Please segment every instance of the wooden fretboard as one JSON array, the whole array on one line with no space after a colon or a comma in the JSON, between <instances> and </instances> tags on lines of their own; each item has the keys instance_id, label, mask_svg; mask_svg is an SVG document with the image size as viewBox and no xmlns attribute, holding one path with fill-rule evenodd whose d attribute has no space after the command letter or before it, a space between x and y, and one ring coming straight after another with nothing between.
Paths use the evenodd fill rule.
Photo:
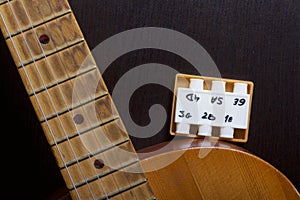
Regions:
<instances>
[{"instance_id":1,"label":"wooden fretboard","mask_svg":"<svg viewBox=\"0 0 300 200\"><path fill-rule=\"evenodd\" d=\"M113 102L78 24L67 0L14 0L10 1L0 0L0 27L15 63L44 132L53 152L72 199L133 199L142 200L155 198L142 170L140 163L133 146Z\"/></svg>"}]
</instances>

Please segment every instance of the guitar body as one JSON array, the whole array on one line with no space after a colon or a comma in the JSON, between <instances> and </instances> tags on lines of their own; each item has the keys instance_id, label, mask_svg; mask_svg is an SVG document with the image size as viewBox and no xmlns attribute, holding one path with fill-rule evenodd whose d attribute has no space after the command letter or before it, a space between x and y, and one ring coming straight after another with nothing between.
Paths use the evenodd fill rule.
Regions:
<instances>
[{"instance_id":1,"label":"guitar body","mask_svg":"<svg viewBox=\"0 0 300 200\"><path fill-rule=\"evenodd\" d=\"M223 2L219 4L209 1L141 1L137 4L130 1L99 1L95 0L83 1L64 1L49 0L53 8L61 8L55 18L47 15L47 4L36 1L12 1L0 0L2 30L5 36L1 41L1 58L2 68L1 89L4 101L5 109L3 125L11 131L3 136L2 141L11 141L14 150L22 153L18 165L14 164L16 156L6 153L3 159L7 180L3 199L18 199L25 196L34 199L44 199L53 193L49 199L71 199L70 193L64 182L69 175L60 173L64 166L57 166L60 156L52 140L49 145L50 132L44 135L46 128L41 129L42 116L36 103L28 98L34 99L25 75L20 68L29 67L29 72L36 67L34 61L47 60L39 50L39 46L32 34L26 35L32 24L26 19L25 14L40 13L34 7L42 8L40 14L45 11L46 20L43 24L40 19L32 18L37 25L38 35L48 29L52 39L56 39L56 51L52 43L43 44L49 57L53 58L59 50L65 53L60 62L70 68L70 72L61 74L59 83L67 88L73 84L67 84L76 72L68 62L81 60L84 56L71 57L80 53L89 53L86 44L92 49L109 37L128 29L143 27L162 27L181 32L194 39L205 48L215 60L222 75L227 77L254 81L257 86L255 90L249 139L248 143L237 146L225 142L187 139L175 140L169 133L169 114L173 96L166 86L160 86L154 81L139 88L133 93L128 106L133 122L138 126L142 127L150 123L148 112L151 105L159 103L165 108L167 115L166 122L156 135L148 138L129 136L139 156L141 165L145 172L145 176L158 200L181 199L286 199L299 200L299 170L299 148L300 136L297 132L299 115L298 108L299 97L298 71L299 29L295 26L298 13L295 1L287 1L277 6L276 1L249 2L245 1L233 6L234 2L228 4ZM109 89L99 92L97 100L103 95L110 98L109 93L113 93L120 79L137 66L149 63L162 63L182 73L198 74L197 69L184 58L164 50L147 48L129 52L117 58L100 77L102 86ZM81 50L76 51L59 40L64 36L72 36L72 46L80 46ZM30 74L36 87L40 85L40 73ZM23 34L37 55L26 54L28 44L24 43ZM44 105L42 109L49 114L49 119L53 119L51 106ZM82 35L69 7L68 2L74 10L74 17L78 17L79 24L83 31ZM112 115L99 117L98 121L112 122ZM83 113L89 113L85 105L92 100L87 98L83 98ZM19 24L13 21L19 21L24 33L17 33ZM72 127L65 125L74 139ZM184 52L190 52L189 45L183 47ZM65 113L67 107L62 106L59 113ZM77 154L91 155L78 149ZM51 19L65 19L54 24ZM59 146L67 156L70 151ZM239 147L245 147L256 154L252 154ZM125 134L120 134L123 140L129 141ZM8 13L11 4L15 14ZM28 12L17 12L26 6ZM21 52L25 67L18 57ZM88 127L74 119L73 123ZM35 91L40 94L44 91L39 87ZM33 184L26 184L25 180L33 180ZM17 45L11 42L13 38L17 38ZM2 152L8 152L7 146L3 147ZM42 103L47 100L43 92ZM108 100L100 105L110 105ZM87 68L85 72L91 72L93 68ZM19 125L11 127L11 121ZM46 84L53 88L51 81ZM63 97L54 92L53 96ZM59 137L59 145L64 140ZM10 49L13 58L7 53ZM68 89L62 93L68 95ZM62 101L56 101L58 107ZM75 149L83 145L74 145ZM40 71L46 76L47 71ZM162 71L156 70L157 76ZM9 50L5 44L8 40ZM125 122L125 128L130 126ZM45 43L47 39L39 41ZM50 154L56 152L55 157Z\"/></svg>"},{"instance_id":2,"label":"guitar body","mask_svg":"<svg viewBox=\"0 0 300 200\"><path fill-rule=\"evenodd\" d=\"M191 142L191 139L180 139L171 142L172 144L164 150L168 143L164 143L144 150L140 152L151 152L155 149L164 149L160 154L147 157L143 158L142 163L146 175L151 185L158 200L180 200L184 199L191 200L223 200L233 199L242 200L259 199L282 200L295 200L300 199L299 193L287 178L278 170L268 163L263 160L239 147L226 142L217 142L201 140L195 140Z\"/></svg>"}]
</instances>

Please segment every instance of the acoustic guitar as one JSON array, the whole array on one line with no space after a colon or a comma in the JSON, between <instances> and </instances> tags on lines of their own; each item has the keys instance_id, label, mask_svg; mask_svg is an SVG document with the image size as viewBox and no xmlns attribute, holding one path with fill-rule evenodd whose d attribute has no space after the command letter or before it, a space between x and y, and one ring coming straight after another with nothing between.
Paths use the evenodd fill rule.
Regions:
<instances>
[{"instance_id":1,"label":"acoustic guitar","mask_svg":"<svg viewBox=\"0 0 300 200\"><path fill-rule=\"evenodd\" d=\"M70 6L67 0L42 0L38 1L28 0L0 0L0 19L1 30L40 124L50 146L65 183L67 191L49 198L54 199L167 199L273 199L300 199L299 193L289 180L278 170L263 160L240 148L229 143L207 139L197 139L177 138L171 142L162 143L139 151L135 150L120 116L82 33Z\"/></svg>"}]
</instances>

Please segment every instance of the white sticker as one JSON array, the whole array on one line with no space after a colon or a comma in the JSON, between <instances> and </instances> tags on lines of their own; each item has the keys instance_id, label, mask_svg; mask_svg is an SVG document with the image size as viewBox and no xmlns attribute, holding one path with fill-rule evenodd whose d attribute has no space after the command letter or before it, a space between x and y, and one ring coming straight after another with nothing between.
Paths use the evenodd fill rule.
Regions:
<instances>
[{"instance_id":1,"label":"white sticker","mask_svg":"<svg viewBox=\"0 0 300 200\"><path fill-rule=\"evenodd\" d=\"M242 129L246 129L248 125L248 115L250 103L250 95L246 94L227 92L219 92L208 90L198 90L187 88L178 88L177 95L175 115L175 123L185 123L197 125L207 125L221 127L229 127Z\"/></svg>"}]
</instances>

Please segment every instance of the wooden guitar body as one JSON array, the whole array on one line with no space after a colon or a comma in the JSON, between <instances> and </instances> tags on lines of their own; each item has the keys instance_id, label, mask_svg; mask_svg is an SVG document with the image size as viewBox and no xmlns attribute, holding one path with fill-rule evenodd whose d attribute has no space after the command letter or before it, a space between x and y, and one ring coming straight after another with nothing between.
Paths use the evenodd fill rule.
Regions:
<instances>
[{"instance_id":1,"label":"wooden guitar body","mask_svg":"<svg viewBox=\"0 0 300 200\"><path fill-rule=\"evenodd\" d=\"M143 169L158 200L181 200L185 199L190 200L230 200L234 199L241 200L259 199L282 200L295 200L300 199L299 193L287 178L281 172L265 161L241 148L230 143L218 141L218 142L206 140L198 139L193 140L189 139L178 139L168 143L164 143L145 149L139 152L150 152L141 156ZM151 153L155 149L164 149L157 155Z\"/></svg>"}]
</instances>

